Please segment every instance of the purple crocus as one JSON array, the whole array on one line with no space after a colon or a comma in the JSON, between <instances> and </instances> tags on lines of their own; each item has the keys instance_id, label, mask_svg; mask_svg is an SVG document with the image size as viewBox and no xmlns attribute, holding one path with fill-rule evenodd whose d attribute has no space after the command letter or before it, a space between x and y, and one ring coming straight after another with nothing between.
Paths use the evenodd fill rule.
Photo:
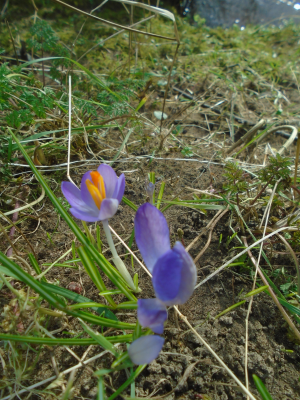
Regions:
<instances>
[{"instance_id":1,"label":"purple crocus","mask_svg":"<svg viewBox=\"0 0 300 400\"><path fill-rule=\"evenodd\" d=\"M155 333L159 334L163 333L164 323L167 318L167 311L166 306L170 306L185 303L193 293L197 277L197 273L195 265L192 259L180 242L176 242L171 250L168 225L164 216L157 208L147 202L139 208L136 214L135 221L135 236L136 242L147 267L152 274L152 281L156 297L153 299L142 299L138 300L138 320L141 326L145 328L149 328ZM155 334L151 336L144 336L133 342L129 349L129 355L132 361L136 364L143 364L148 363L155 359L159 353L157 350L163 343L161 338ZM133 358L131 354L135 354Z\"/></svg>"},{"instance_id":2,"label":"purple crocus","mask_svg":"<svg viewBox=\"0 0 300 400\"><path fill-rule=\"evenodd\" d=\"M192 259L180 242L176 242L172 250L170 244L169 231L166 219L158 209L149 203L146 203L138 209L135 219L135 236L136 242L147 267L152 274L152 281L156 297L160 302L167 306L185 303L189 299L193 292L196 283L197 273L195 265Z\"/></svg>"},{"instance_id":3,"label":"purple crocus","mask_svg":"<svg viewBox=\"0 0 300 400\"><path fill-rule=\"evenodd\" d=\"M70 211L74 217L89 222L103 221L112 217L116 212L124 194L125 184L125 176L123 174L118 178L114 170L109 165L101 164L96 171L89 171L84 174L81 181L81 186L79 190L73 183L64 181L61 186L62 192L71 206Z\"/></svg>"}]
</instances>

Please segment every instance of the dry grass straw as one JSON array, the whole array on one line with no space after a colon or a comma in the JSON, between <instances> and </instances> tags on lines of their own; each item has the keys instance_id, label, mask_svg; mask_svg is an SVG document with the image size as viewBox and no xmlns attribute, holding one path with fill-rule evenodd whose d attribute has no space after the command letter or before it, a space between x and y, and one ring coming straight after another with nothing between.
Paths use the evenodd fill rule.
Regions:
<instances>
[{"instance_id":1,"label":"dry grass straw","mask_svg":"<svg viewBox=\"0 0 300 400\"><path fill-rule=\"evenodd\" d=\"M280 148L277 153L281 155L288 149L297 137L298 133L298 129L294 126L290 125L281 125L276 127L267 129L264 133L257 138L254 142L256 146L264 140L271 134L281 130L293 130L290 136L284 144ZM240 139L231 146L226 152L227 156L228 155L232 154L235 149L244 143L246 145L241 149L244 149L250 144L251 140L258 131L266 124L272 122L267 120L262 119L253 127ZM238 153L242 151L239 149Z\"/></svg>"},{"instance_id":2,"label":"dry grass straw","mask_svg":"<svg viewBox=\"0 0 300 400\"><path fill-rule=\"evenodd\" d=\"M169 11L147 5L145 4L127 0L112 0L118 2L135 6L143 8L156 14L170 19L174 22L174 29L175 37L169 37L148 32L137 30L131 27L124 26L104 19L98 17L90 13L85 12L79 9L61 1L62 0L52 0L58 3L76 12L86 16L86 17L94 19L107 25L131 32L164 39L166 40L180 42L179 39L177 28L174 15Z\"/></svg>"}]
</instances>

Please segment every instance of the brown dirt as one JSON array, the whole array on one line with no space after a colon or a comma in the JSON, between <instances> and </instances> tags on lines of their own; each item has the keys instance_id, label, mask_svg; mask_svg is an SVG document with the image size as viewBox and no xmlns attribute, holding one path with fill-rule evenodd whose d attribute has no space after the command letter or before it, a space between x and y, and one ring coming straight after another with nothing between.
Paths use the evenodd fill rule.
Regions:
<instances>
[{"instance_id":1,"label":"brown dirt","mask_svg":"<svg viewBox=\"0 0 300 400\"><path fill-rule=\"evenodd\" d=\"M161 152L155 154L154 159L140 157L151 154L149 143L150 130L145 132L141 143L134 151L132 160L126 161L119 160L115 165L117 173L125 172L126 180L125 196L137 205L147 202L144 186L148 172L154 171L157 179L156 192L158 193L161 181L167 182L163 200L182 199L192 199L192 193L186 186L202 190L221 191L224 180L223 147L230 144L226 115L229 106L223 105L216 111L207 109L207 104L182 112L183 107L176 96L179 92L172 92L168 99L166 113L172 116L175 125L181 123L183 130L177 137L178 141L166 138ZM139 398L166 395L168 400L179 399L233 400L245 398L236 385L183 323L175 318L173 310L170 311L164 335L166 339L162 354L141 374L136 383L136 393ZM244 383L245 320L248 303L215 321L214 316L240 300L239 294L249 292L253 286L249 272L237 267L225 270L195 291L189 302L179 308L204 338ZM299 346L289 340L288 331L278 310L270 299L263 293L255 297L249 324L249 372L252 392L258 394L252 383L251 373L255 373L262 378L275 400L300 399L299 366ZM46 198L33 216L20 224L21 230L30 242L40 264L53 262L70 248L74 236ZM207 242L207 232L205 228L216 212L209 212L205 215L195 210L172 206L165 213L169 225L172 242L178 239L177 231L180 227L184 232L183 240L186 246L202 232L201 237L190 253L194 259ZM218 241L222 233L224 243L232 233L229 227L229 213L216 225L210 246L197 263L199 282L230 258L231 251ZM44 346L33 374L21 384L27 386L55 375L53 359L59 373L77 364L77 360L62 347L50 348ZM107 355L77 371L74 384L74 399L92 399L96 397L97 381L92 372L97 369L110 366L113 357ZM99 302L98 291L82 268L78 270L54 267L47 275L48 281L67 288L71 282L79 283L83 289L82 295ZM275 109L269 101L250 103L238 97L234 113L247 122L236 122L236 138L242 136L257 120L258 111L270 115ZM116 215L110 222L112 226L127 243L133 228L134 211L122 203ZM48 331L61 329L55 337L71 337L65 332L74 333L83 330L78 322L70 317L58 318L51 317L48 322ZM151 281L140 267L136 265L143 297L153 297ZM242 159L259 164L263 163L265 143L250 153L240 155ZM60 197L59 182L67 176L44 173L51 187ZM125 381L125 371L115 373L110 380L106 379L107 386L116 389ZM221 87L215 87L210 93L208 105L213 105L226 95ZM135 322L137 314L133 311L116 313L118 318L127 322ZM82 174L91 168L73 168L71 174L75 183L79 184ZM272 147L279 148L287 139L274 135L267 140ZM192 158L183 158L181 142L192 147L195 154ZM10 292L4 287L0 293L1 306L7 305L11 299ZM21 256L25 257L29 247L22 237L16 243ZM190 87L196 95L205 93L207 82ZM107 145L123 141L116 132L107 139ZM91 346L86 357L90 358L102 351L98 346ZM72 349L80 358L87 349L76 345ZM37 393L32 398L54 398L51 394ZM37 185L32 184L29 201L39 190ZM157 134L152 139L151 148L160 143L161 139ZM287 257L282 257L281 261L287 268L292 264ZM145 112L146 117L153 118L153 111L150 107ZM61 381L56 388L50 389L55 393L61 393ZM156 92L152 100L162 101L161 94ZM29 365L34 356L23 354ZM6 241L0 243L1 250L6 250L8 245ZM111 257L103 239L105 256ZM24 330L32 320L32 316L24 322ZM287 153L294 154L296 147L292 145ZM118 244L118 254L124 254L124 249ZM207 139L208 133L214 133L213 137ZM299 97L294 90L294 101ZM31 175L24 175L25 182ZM134 243L132 251L138 251ZM233 241L229 248L238 244ZM112 287L106 279L108 289ZM289 354L282 350L293 350ZM51 235L51 243L46 233ZM21 286L16 282L16 289Z\"/></svg>"},{"instance_id":2,"label":"brown dirt","mask_svg":"<svg viewBox=\"0 0 300 400\"><path fill-rule=\"evenodd\" d=\"M167 398L202 398L220 400L244 398L235 384L183 323L174 319L174 312L170 310L164 336L166 340L162 353L137 380L137 397L163 395L175 389ZM243 382L244 369L245 321L247 304L215 321L216 315L239 300L238 295L243 289L244 293L251 290L252 282L248 274L236 268L226 270L195 291L189 302L179 308L197 330ZM264 380L275 400L300 399L299 368L299 347L287 339L287 330L278 311L272 302L264 293L255 298L249 325L249 374L256 373ZM153 160L150 165L148 160L119 163L116 168L119 172L126 171L126 197L138 205L146 201L144 185L147 172L155 170L157 181L166 181L165 199L171 199L178 196L183 199L192 198L185 186L204 189L220 189L223 179L223 166L198 162L172 160L183 156L179 153L163 154L169 160ZM57 215L49 201L45 200L37 216L40 220L39 230L30 235L37 227L37 221L32 218L21 224L21 229L30 241L40 263L52 262L64 253L70 247L73 236L62 220L58 224ZM170 229L172 241L178 240L177 228L184 230L184 242L186 246L203 230L203 235L190 253L195 258L208 239L204 228L216 212L209 212L206 216L196 211L185 208L172 207L165 213ZM211 244L197 264L199 281L220 266L229 256L226 246L219 246L220 233L226 238L230 233L228 226L228 216L225 216L215 228ZM38 382L54 374L51 356L55 358L58 370L62 371L76 364L75 358L62 348L58 347L53 349L45 348L42 352L34 375L27 384ZM50 282L59 282L59 286L66 287L72 282L79 282L83 288L82 294L95 301L99 301L97 290L87 275L81 270L54 267L47 277ZM112 357L107 355L77 372L75 380L75 398L88 399L96 397L96 380L93 376L93 371L101 367L109 367ZM127 205L122 204L110 224L127 241L132 231L134 213ZM81 329L80 325L71 318L50 318L49 331L64 327L64 331L75 332ZM153 295L150 279L139 267L135 266L144 298ZM199 150L203 159L221 162L214 158L214 144ZM124 372L114 374L112 382L107 381L108 386L116 388L125 380ZM118 313L118 318L130 322L135 322L135 311ZM204 135L194 128L184 134L199 139ZM85 170L72 170L72 175L76 183L80 183L80 177ZM26 244L21 238L17 244L22 255L26 249ZM86 349L76 346L72 349L80 358ZM88 354L88 358L98 353L100 349L93 345ZM197 362L183 382L181 380L185 371ZM7 291L2 290L2 302L7 303ZM51 235L54 245L49 242L46 232ZM281 349L293 349L294 353L286 353ZM52 189L58 184L51 180ZM119 253L125 253L119 245ZM138 249L133 244L133 252ZM251 389L256 392L251 383Z\"/></svg>"}]
</instances>

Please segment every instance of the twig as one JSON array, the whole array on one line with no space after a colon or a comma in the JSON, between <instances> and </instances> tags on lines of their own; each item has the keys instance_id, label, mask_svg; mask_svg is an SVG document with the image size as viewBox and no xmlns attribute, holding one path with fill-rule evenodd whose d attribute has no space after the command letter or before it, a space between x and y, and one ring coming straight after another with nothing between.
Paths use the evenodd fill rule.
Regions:
<instances>
[{"instance_id":1,"label":"twig","mask_svg":"<svg viewBox=\"0 0 300 400\"><path fill-rule=\"evenodd\" d=\"M160 124L160 136L162 133L162 128L163 118L165 107L167 96L168 91L170 86L171 75L177 56L180 44L179 40L178 40L175 52L173 58L173 59L169 73L167 85L165 90L163 103L161 119ZM163 143L163 139L161 142L161 146Z\"/></svg>"},{"instance_id":2,"label":"twig","mask_svg":"<svg viewBox=\"0 0 300 400\"><path fill-rule=\"evenodd\" d=\"M278 233L276 233L276 237L277 235L279 238L284 244L286 248L292 257L295 264L296 271L297 275L297 279L298 283L297 288L298 295L300 296L300 269L298 260L296 255L294 251L290 245L284 237ZM269 231L273 232L274 230L271 228L269 227L265 228Z\"/></svg>"},{"instance_id":3,"label":"twig","mask_svg":"<svg viewBox=\"0 0 300 400\"><path fill-rule=\"evenodd\" d=\"M266 132L261 136L257 139L256 143L257 145L264 139L272 133L277 131L280 129L289 129L293 131L288 139L281 147L277 152L278 154L282 155L287 148L291 145L296 138L298 133L298 132L297 128L291 125L283 125L271 129Z\"/></svg>"},{"instance_id":4,"label":"twig","mask_svg":"<svg viewBox=\"0 0 300 400\"><path fill-rule=\"evenodd\" d=\"M229 210L227 209L225 210L219 210L215 216L213 218L207 225L205 228L206 230L210 229L213 224L213 228L216 220L216 222ZM186 247L186 251L189 251L195 244L200 238L203 234L203 231L201 231L201 233ZM219 215L222 214L222 216Z\"/></svg>"},{"instance_id":5,"label":"twig","mask_svg":"<svg viewBox=\"0 0 300 400\"><path fill-rule=\"evenodd\" d=\"M161 134L161 140L159 145L159 149L160 151L163 147L164 142L166 139L171 133L174 126L174 125L173 123L165 135L163 137L163 134Z\"/></svg>"},{"instance_id":6,"label":"twig","mask_svg":"<svg viewBox=\"0 0 300 400\"><path fill-rule=\"evenodd\" d=\"M110 352L106 350L96 355L85 361L81 361L76 365L60 373L62 374L59 375L66 375L72 371L84 366L89 363L101 357ZM17 394L19 395L25 393L45 384L52 381L57 378L56 375L54 375L42 381L28 387L19 391ZM1 399L2 400L9 400L13 399L11 394Z\"/></svg>"},{"instance_id":7,"label":"twig","mask_svg":"<svg viewBox=\"0 0 300 400\"><path fill-rule=\"evenodd\" d=\"M103 39L98 43L84 53L77 61L78 62L89 53L101 45L102 46L105 42L122 33L126 30L124 29L122 29L108 37L104 39ZM149 20L155 17L155 15L151 15L151 16L135 23L129 26L131 28Z\"/></svg>"},{"instance_id":8,"label":"twig","mask_svg":"<svg viewBox=\"0 0 300 400\"><path fill-rule=\"evenodd\" d=\"M299 160L300 150L300 138L298 134L298 137L296 151L295 164L294 181L294 186L296 185L297 179L297 172ZM294 196L295 194L295 188L294 190Z\"/></svg>"},{"instance_id":9,"label":"twig","mask_svg":"<svg viewBox=\"0 0 300 400\"><path fill-rule=\"evenodd\" d=\"M31 249L32 252L37 259L37 256L31 244L26 237L22 232L17 225L13 223L13 224L17 230L23 238L27 243ZM0 215L4 216L4 220L5 219L10 223L11 223L10 219L7 217L0 211ZM11 244L15 251L16 251L16 248L13 246L11 241L9 240L10 244ZM5 235L7 235L4 229ZM6 237L9 239L8 236ZM1 223L0 225L1 227Z\"/></svg>"},{"instance_id":10,"label":"twig","mask_svg":"<svg viewBox=\"0 0 300 400\"><path fill-rule=\"evenodd\" d=\"M241 138L230 147L226 152L226 154L228 154L232 153L234 149L244 143L248 142L254 135L266 122L264 119L262 119L253 127Z\"/></svg>"},{"instance_id":11,"label":"twig","mask_svg":"<svg viewBox=\"0 0 300 400\"><path fill-rule=\"evenodd\" d=\"M12 241L16 229L15 224L18 220L19 210L18 212L19 206L19 199L17 199L15 204L15 208L12 219L12 223L13 225L10 231L9 236ZM29 188L26 184L26 186L24 186L22 191L20 194L20 199L22 200L27 199L29 192ZM6 253L7 257L11 257L12 255L12 247L10 247Z\"/></svg>"},{"instance_id":12,"label":"twig","mask_svg":"<svg viewBox=\"0 0 300 400\"><path fill-rule=\"evenodd\" d=\"M32 203L26 205L21 207L14 210L8 211L10 212L3 213L3 215L7 216L15 213L18 212L22 211L30 207L31 207L36 204L43 200L44 196L45 196L45 192L42 186L42 193L40 197L32 202Z\"/></svg>"},{"instance_id":13,"label":"twig","mask_svg":"<svg viewBox=\"0 0 300 400\"><path fill-rule=\"evenodd\" d=\"M196 263L205 252L209 246L211 241L213 230L215 226L222 217L228 212L229 208L229 206L214 220L214 221L212 225L210 226L210 230L207 242L206 243L202 250L201 250L194 260L194 263Z\"/></svg>"}]
</instances>

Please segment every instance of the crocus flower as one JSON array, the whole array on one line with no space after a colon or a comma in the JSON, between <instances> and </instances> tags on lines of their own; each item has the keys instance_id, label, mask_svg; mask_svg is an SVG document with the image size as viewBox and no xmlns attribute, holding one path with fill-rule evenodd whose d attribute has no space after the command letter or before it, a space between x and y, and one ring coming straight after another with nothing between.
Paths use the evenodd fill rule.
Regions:
<instances>
[{"instance_id":1,"label":"crocus flower","mask_svg":"<svg viewBox=\"0 0 300 400\"><path fill-rule=\"evenodd\" d=\"M81 186L79 190L72 182L62 182L61 188L64 195L71 206L70 211L74 217L89 222L103 221L112 217L116 212L124 194L125 184L125 176L123 174L118 178L114 170L109 165L101 164L96 171L89 171L84 174L81 181Z\"/></svg>"},{"instance_id":2,"label":"crocus flower","mask_svg":"<svg viewBox=\"0 0 300 400\"><path fill-rule=\"evenodd\" d=\"M109 165L101 164L96 171L89 171L84 174L81 181L81 186L79 190L72 182L62 182L61 188L64 195L71 206L70 211L73 216L84 221L91 222L102 221L105 234L111 251L113 256L113 262L128 285L133 290L139 290L135 286L130 274L123 262L117 254L108 223L108 219L112 217L116 212L124 194L125 186L125 176L123 174L118 178L114 170Z\"/></svg>"},{"instance_id":3,"label":"crocus flower","mask_svg":"<svg viewBox=\"0 0 300 400\"><path fill-rule=\"evenodd\" d=\"M156 297L160 302L167 306L185 303L189 299L193 292L196 283L197 273L195 265L192 259L180 242L176 242L172 250L170 244L169 231L166 219L163 215L157 208L147 202L139 208L136 214L135 221L135 236L136 242L147 267L152 274L152 281Z\"/></svg>"},{"instance_id":4,"label":"crocus flower","mask_svg":"<svg viewBox=\"0 0 300 400\"><path fill-rule=\"evenodd\" d=\"M147 364L153 361L159 354L162 348L165 340L161 337L156 335L150 335L148 336L143 336L137 339L129 346L128 353L130 358L133 363L138 365Z\"/></svg>"},{"instance_id":5,"label":"crocus flower","mask_svg":"<svg viewBox=\"0 0 300 400\"><path fill-rule=\"evenodd\" d=\"M138 320L142 327L152 329L153 332L159 334L163 333L164 323L167 318L167 311L166 306L181 304L185 303L189 299L193 292L196 283L197 273L194 262L180 242L176 242L172 250L170 244L169 231L166 219L163 215L157 208L147 202L139 208L136 214L135 221L135 236L136 242L147 267L152 274L152 281L156 297L153 299L138 299ZM163 344L163 339L156 335L150 336L143 336L132 343L128 352L131 359L134 363L139 365L148 363L154 360L158 355Z\"/></svg>"}]
</instances>

